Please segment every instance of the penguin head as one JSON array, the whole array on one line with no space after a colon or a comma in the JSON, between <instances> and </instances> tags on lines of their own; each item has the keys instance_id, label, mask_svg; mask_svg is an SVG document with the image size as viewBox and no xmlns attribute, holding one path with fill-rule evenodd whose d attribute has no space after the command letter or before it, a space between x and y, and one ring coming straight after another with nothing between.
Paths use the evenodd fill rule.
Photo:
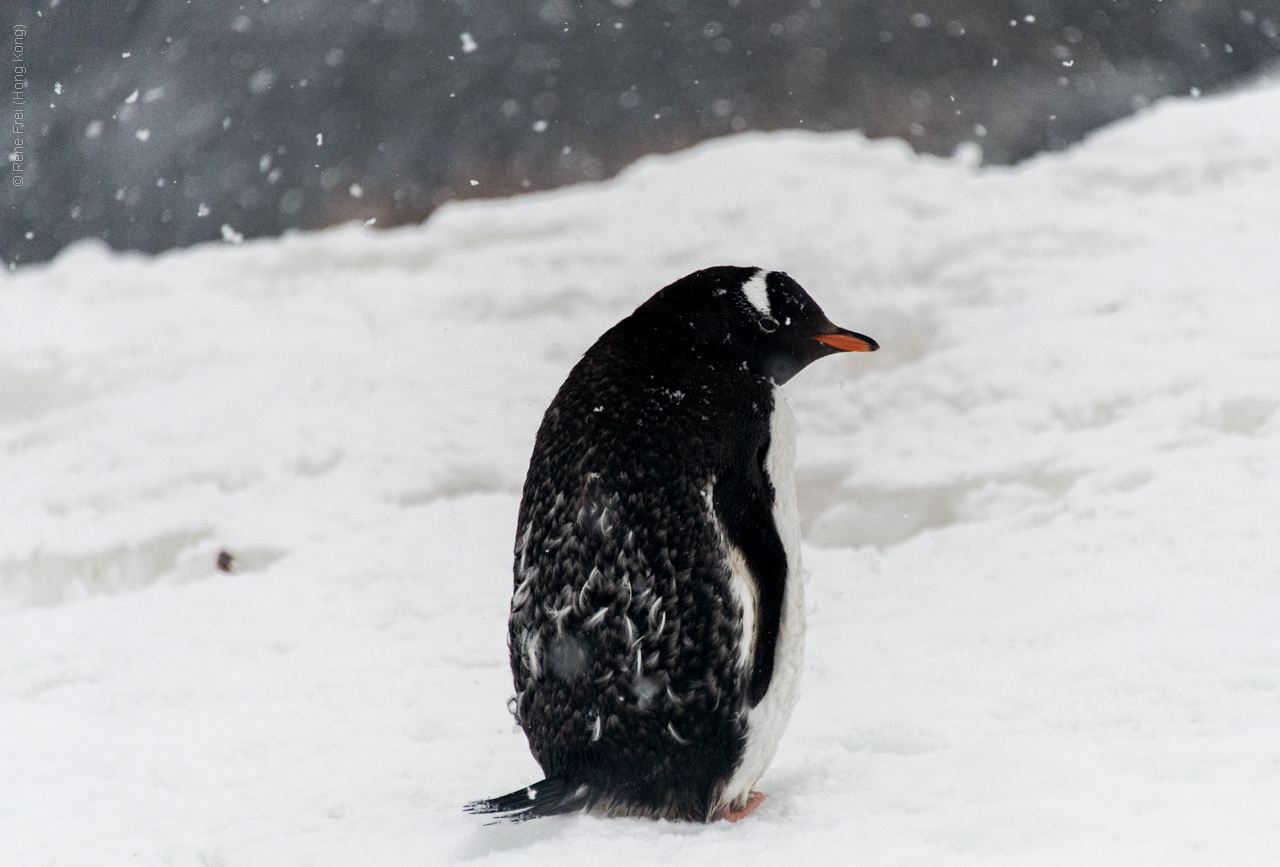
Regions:
<instances>
[{"instance_id":1,"label":"penguin head","mask_svg":"<svg viewBox=\"0 0 1280 867\"><path fill-rule=\"evenodd\" d=\"M782 384L818 358L844 351L870 352L880 348L872 338L835 326L803 288L784 272L748 267L720 266L697 271L660 290L632 314L654 337L726 355L761 376Z\"/></svg>"}]
</instances>

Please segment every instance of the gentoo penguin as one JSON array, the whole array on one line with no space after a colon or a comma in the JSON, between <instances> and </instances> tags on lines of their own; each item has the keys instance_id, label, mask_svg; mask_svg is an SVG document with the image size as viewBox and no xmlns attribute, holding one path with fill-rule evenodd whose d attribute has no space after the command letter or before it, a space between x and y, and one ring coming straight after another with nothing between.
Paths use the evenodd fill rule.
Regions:
<instances>
[{"instance_id":1,"label":"gentoo penguin","mask_svg":"<svg viewBox=\"0 0 1280 867\"><path fill-rule=\"evenodd\" d=\"M703 822L742 818L764 798L752 788L771 762L798 696L804 621L799 525L793 476L795 448L794 419L778 387L820 357L843 351L875 351L875 340L834 326L800 285L785 273L750 267L716 267L698 271L662 289L599 339L575 366L543 416L525 481L518 520L508 641L516 695L509 705L547 779L505 796L468 804L467 810L521 820L576 811Z\"/></svg>"}]
</instances>

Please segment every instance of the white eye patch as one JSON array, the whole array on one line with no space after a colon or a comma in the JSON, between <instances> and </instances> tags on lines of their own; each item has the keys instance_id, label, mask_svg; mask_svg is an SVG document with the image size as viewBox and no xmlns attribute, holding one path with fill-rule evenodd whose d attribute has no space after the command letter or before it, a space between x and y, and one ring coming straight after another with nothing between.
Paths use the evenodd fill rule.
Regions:
<instances>
[{"instance_id":1,"label":"white eye patch","mask_svg":"<svg viewBox=\"0 0 1280 867\"><path fill-rule=\"evenodd\" d=\"M741 290L749 303L763 316L770 316L771 312L770 303L767 291L766 272L760 270L743 284Z\"/></svg>"}]
</instances>

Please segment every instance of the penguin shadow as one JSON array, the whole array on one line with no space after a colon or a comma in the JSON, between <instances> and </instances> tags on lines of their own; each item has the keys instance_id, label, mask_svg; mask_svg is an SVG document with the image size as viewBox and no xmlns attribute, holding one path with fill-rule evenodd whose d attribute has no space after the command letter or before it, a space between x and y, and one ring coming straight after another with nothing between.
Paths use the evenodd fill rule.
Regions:
<instances>
[{"instance_id":1,"label":"penguin shadow","mask_svg":"<svg viewBox=\"0 0 1280 867\"><path fill-rule=\"evenodd\" d=\"M554 841L564 836L572 826L583 820L581 816L558 816L539 820L519 822L499 821L477 824L466 841L455 851L453 861L457 863L465 863L498 853L524 849L537 843Z\"/></svg>"},{"instance_id":2,"label":"penguin shadow","mask_svg":"<svg viewBox=\"0 0 1280 867\"><path fill-rule=\"evenodd\" d=\"M617 817L611 818L575 814L518 822L490 822L478 825L472 832L469 839L454 852L454 863L465 863L498 853L520 850L538 843L552 842L565 837L572 830L593 832L597 835L616 837L640 830L656 831L665 836L687 837L701 835L708 832L741 833L739 825L718 821L706 824L658 819ZM757 813L745 822L758 822L769 808L773 798L771 793ZM775 783L774 788L784 795L791 786ZM584 827L585 822L596 827Z\"/></svg>"}]
</instances>

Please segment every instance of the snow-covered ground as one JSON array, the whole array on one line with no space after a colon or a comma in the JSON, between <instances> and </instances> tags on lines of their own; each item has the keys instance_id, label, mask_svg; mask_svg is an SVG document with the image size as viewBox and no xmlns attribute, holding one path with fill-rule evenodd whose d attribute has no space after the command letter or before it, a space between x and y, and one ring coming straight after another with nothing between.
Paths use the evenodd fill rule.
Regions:
<instances>
[{"instance_id":1,"label":"snow-covered ground","mask_svg":"<svg viewBox=\"0 0 1280 867\"><path fill-rule=\"evenodd\" d=\"M847 135L752 134L645 161L612 182L523 198L446 207L422 227L379 233L357 228L140 258L80 245L49 265L0 275L0 863L41 865L804 864L1276 864L1280 842L1280 87L1163 104L1076 147L1008 170L913 156L905 146ZM799 497L806 525L810 626L803 700L762 787L771 797L747 822L706 826L575 817L493 828L459 810L465 800L507 792L540 777L511 718L504 632L518 491L541 412L580 352L654 290L696 268L729 262L789 270L840 324L876 337L884 351L822 361L787 386L800 426ZM221 549L236 555L232 574L214 568Z\"/></svg>"}]
</instances>

